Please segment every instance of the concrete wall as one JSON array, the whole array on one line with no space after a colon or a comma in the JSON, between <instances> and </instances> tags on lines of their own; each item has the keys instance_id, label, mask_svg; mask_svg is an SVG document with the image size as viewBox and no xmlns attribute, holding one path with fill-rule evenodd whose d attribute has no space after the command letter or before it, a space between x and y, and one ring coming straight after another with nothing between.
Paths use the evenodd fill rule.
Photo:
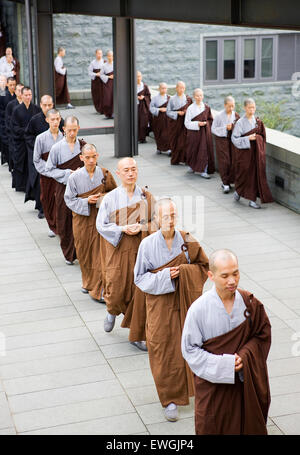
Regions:
<instances>
[{"instance_id":1,"label":"concrete wall","mask_svg":"<svg viewBox=\"0 0 300 455\"><path fill-rule=\"evenodd\" d=\"M271 191L273 196L276 201L290 208L300 214L300 139L293 136L270 129L266 129L267 135L267 145L266 149L267 161L267 176ZM281 188L275 184L275 177L279 177L283 179L284 187Z\"/></svg>"}]
</instances>

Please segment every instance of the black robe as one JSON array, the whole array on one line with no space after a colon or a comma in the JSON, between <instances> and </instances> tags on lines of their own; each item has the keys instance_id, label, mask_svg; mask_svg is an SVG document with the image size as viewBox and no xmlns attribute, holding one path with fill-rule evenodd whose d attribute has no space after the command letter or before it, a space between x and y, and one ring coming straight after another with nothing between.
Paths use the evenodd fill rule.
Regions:
<instances>
[{"instance_id":1,"label":"black robe","mask_svg":"<svg viewBox=\"0 0 300 455\"><path fill-rule=\"evenodd\" d=\"M24 202L31 200L35 201L36 203L35 209L42 211L42 205L40 199L40 179L39 174L36 169L33 162L33 155L35 140L38 135L48 130L49 129L49 125L46 120L45 116L43 112L38 112L40 113L34 115L30 120L25 130L24 136L27 152L28 177L27 181L25 194L25 198ZM59 127L61 131L64 124L63 118L61 121Z\"/></svg>"},{"instance_id":2,"label":"black robe","mask_svg":"<svg viewBox=\"0 0 300 455\"><path fill-rule=\"evenodd\" d=\"M25 140L25 130L30 120L33 116L41 111L40 107L32 103L31 102L27 110L26 105L22 103L14 109L12 114L11 121L12 135L14 143L12 156L13 164L13 182L12 186L15 187L16 191L25 191L28 177L28 166L27 153Z\"/></svg>"},{"instance_id":3,"label":"black robe","mask_svg":"<svg viewBox=\"0 0 300 455\"><path fill-rule=\"evenodd\" d=\"M12 159L13 151L13 139L11 125L11 119L12 113L15 108L20 105L20 104L16 97L15 99L7 104L5 111L5 120L6 132L8 143L8 157L9 171L12 172L13 168L13 163Z\"/></svg>"},{"instance_id":4,"label":"black robe","mask_svg":"<svg viewBox=\"0 0 300 455\"><path fill-rule=\"evenodd\" d=\"M9 159L8 152L8 147L9 143L7 134L5 114L8 103L12 101L17 97L14 93L12 96L8 89L6 89L5 94L5 96L1 96L0 99L0 138L1 160L1 164L8 163Z\"/></svg>"}]
</instances>

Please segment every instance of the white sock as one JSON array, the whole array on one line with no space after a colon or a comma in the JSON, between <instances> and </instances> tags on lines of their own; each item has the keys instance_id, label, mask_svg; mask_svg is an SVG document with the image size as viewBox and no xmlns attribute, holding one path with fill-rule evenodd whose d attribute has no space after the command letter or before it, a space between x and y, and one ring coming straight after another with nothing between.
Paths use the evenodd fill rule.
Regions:
<instances>
[{"instance_id":1,"label":"white sock","mask_svg":"<svg viewBox=\"0 0 300 455\"><path fill-rule=\"evenodd\" d=\"M173 403L170 403L167 407L168 410L175 410L177 407L177 405Z\"/></svg>"},{"instance_id":2,"label":"white sock","mask_svg":"<svg viewBox=\"0 0 300 455\"><path fill-rule=\"evenodd\" d=\"M116 316L115 315L111 315L111 314L107 312L107 318L109 322L113 322L115 320Z\"/></svg>"}]
</instances>

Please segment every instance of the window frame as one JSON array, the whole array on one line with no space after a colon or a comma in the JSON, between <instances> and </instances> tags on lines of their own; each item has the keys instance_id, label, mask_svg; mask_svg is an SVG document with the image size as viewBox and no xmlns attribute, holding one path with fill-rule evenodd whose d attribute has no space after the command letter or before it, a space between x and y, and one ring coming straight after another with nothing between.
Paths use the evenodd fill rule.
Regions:
<instances>
[{"instance_id":1,"label":"window frame","mask_svg":"<svg viewBox=\"0 0 300 455\"><path fill-rule=\"evenodd\" d=\"M204 74L203 81L206 83L214 84L218 82L219 80L220 70L219 66L220 58L219 60L220 50L220 46L218 38L217 37L215 38L211 38L205 39L204 44ZM217 79L206 79L206 60L207 62L206 55L206 42L208 42L209 41L216 41L217 43Z\"/></svg>"},{"instance_id":2,"label":"window frame","mask_svg":"<svg viewBox=\"0 0 300 455\"><path fill-rule=\"evenodd\" d=\"M228 85L237 83L244 84L249 84L263 82L271 82L277 80L277 63L278 41L278 34L253 34L229 35L203 36L203 80L203 85ZM235 40L235 79L224 79L224 40ZM244 78L244 41L247 39L255 39L255 78ZM217 79L211 80L206 80L206 41L217 41ZM272 72L272 77L262 77L261 73L262 69L262 39L269 38L273 39Z\"/></svg>"}]
</instances>

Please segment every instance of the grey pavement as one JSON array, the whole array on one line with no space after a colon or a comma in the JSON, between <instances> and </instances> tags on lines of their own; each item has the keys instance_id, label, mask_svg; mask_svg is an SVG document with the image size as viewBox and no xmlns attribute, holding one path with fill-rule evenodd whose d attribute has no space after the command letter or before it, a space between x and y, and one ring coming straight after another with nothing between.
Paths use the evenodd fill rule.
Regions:
<instances>
[{"instance_id":1,"label":"grey pavement","mask_svg":"<svg viewBox=\"0 0 300 455\"><path fill-rule=\"evenodd\" d=\"M0 434L145 434L194 435L193 399L188 407L180 407L180 420L175 423L165 421L149 366L148 356L128 343L128 329L120 329L121 317L117 317L116 328L109 335L102 330L106 307L81 294L80 265L66 266L57 238L47 238L47 221L38 219L32 202L24 203L24 194L12 191L10 175L5 165L0 170L0 340L5 341L6 352L0 352ZM269 415L268 434L300 434L300 216L277 203L265 205L260 211L249 208L246 201L235 203L231 194L225 196L221 191L219 174L215 174L210 181L187 173L185 166L170 166L168 157L155 154L155 142L149 137L147 144L140 145L140 155L136 158L139 166L139 185L147 185L155 196L172 195L180 203L181 223L197 237L208 254L216 248L225 247L233 249L239 257L241 273L241 286L253 292L264 304L272 324L272 345L268 362L272 401ZM100 162L113 172L118 161L113 155L113 135L102 135L86 138L100 149ZM83 126L96 126L89 123L89 116L94 118L93 108L84 106L75 110Z\"/></svg>"}]
</instances>

